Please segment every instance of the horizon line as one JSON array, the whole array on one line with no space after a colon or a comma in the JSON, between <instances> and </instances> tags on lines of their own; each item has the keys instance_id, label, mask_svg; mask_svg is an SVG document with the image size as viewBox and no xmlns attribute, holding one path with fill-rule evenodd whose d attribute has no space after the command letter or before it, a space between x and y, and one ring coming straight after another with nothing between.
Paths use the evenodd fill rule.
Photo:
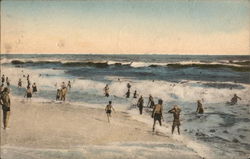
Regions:
<instances>
[{"instance_id":1,"label":"horizon line","mask_svg":"<svg viewBox=\"0 0 250 159\"><path fill-rule=\"evenodd\" d=\"M249 54L193 54L195 53L189 54L184 53L176 54L171 54L155 53L1 53L0 51L0 55L36 55L34 54L39 55L178 55L183 56L181 55L194 56L198 56L196 55L201 56L250 56L250 52Z\"/></svg>"}]
</instances>

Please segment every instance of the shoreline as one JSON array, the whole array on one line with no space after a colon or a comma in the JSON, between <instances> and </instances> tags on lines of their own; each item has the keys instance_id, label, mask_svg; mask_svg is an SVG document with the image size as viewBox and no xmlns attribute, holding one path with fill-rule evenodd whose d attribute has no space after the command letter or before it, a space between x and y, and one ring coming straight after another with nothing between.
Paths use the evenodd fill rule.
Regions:
<instances>
[{"instance_id":1,"label":"shoreline","mask_svg":"<svg viewBox=\"0 0 250 159\"><path fill-rule=\"evenodd\" d=\"M2 148L2 156L10 156L18 152L22 153L28 151L34 153L38 151L40 152L68 150L80 151L83 146L86 149L110 149L109 151L113 151L117 150L128 153L126 149L130 147L132 152L141 149L146 149L150 147L150 153L155 154L160 150L156 149L164 149L167 151L175 152L173 157L175 156L184 157L193 156L190 158L201 158L193 149L189 148L183 143L172 138L167 132L163 133L160 131L152 135L151 128L148 124L133 119L126 111L117 111L116 113L112 113L111 123L107 123L107 118L104 109L98 108L92 108L74 105L64 104L47 103L27 102L23 103L19 101L15 100L12 103L10 120L9 123L10 128L6 130L1 129L2 133L1 150ZM92 154L88 152L89 158L96 158L90 155Z\"/></svg>"}]
</instances>

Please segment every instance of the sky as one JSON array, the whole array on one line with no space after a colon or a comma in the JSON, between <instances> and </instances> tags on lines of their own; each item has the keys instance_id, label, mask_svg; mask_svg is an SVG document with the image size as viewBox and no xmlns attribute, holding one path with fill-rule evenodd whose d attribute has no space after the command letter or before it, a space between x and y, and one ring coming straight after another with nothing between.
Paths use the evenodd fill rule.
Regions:
<instances>
[{"instance_id":1,"label":"sky","mask_svg":"<svg viewBox=\"0 0 250 159\"><path fill-rule=\"evenodd\" d=\"M63 0L54 0L50 1L42 0L1 0L1 53L62 53L108 54L212 54L225 54L223 55L235 54L250 55L250 0L168 0L76 0L69 1Z\"/></svg>"}]
</instances>

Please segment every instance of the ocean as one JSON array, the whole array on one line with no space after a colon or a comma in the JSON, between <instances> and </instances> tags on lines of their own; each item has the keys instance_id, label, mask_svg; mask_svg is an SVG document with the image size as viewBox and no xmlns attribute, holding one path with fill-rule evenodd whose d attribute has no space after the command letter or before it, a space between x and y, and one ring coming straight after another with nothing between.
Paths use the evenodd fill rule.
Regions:
<instances>
[{"instance_id":1,"label":"ocean","mask_svg":"<svg viewBox=\"0 0 250 159\"><path fill-rule=\"evenodd\" d=\"M104 108L108 101L112 100L115 108L133 113L137 113L136 109L131 107L138 100L131 98L135 90L144 97L144 105L147 106L148 98L150 93L154 97L155 103L159 99L163 99L164 113L164 122L171 124L172 120L172 115L166 112L176 103L182 108L181 119L181 133L191 138L207 145L213 150L216 156L228 158L246 158L250 153L250 100L249 96L250 92L250 56L242 56L178 55L98 55L63 54L3 54L1 57L1 75L9 76L10 82L11 94L19 99L23 98L27 84L26 78L29 73L31 83L36 83L39 91L34 95L33 99L41 102L48 101L54 101L56 97L56 90L61 83L71 81L72 87L68 93L66 101L72 104L88 105ZM195 114L197 100L201 100L206 112L202 115ZM235 94L242 98L237 104L232 106L226 104ZM124 94L127 92L127 83L131 83L131 97L127 99ZM105 97L103 89L107 83L110 89L110 97ZM23 87L18 89L17 85L19 78L23 80ZM149 124L153 123L145 120Z\"/></svg>"}]
</instances>

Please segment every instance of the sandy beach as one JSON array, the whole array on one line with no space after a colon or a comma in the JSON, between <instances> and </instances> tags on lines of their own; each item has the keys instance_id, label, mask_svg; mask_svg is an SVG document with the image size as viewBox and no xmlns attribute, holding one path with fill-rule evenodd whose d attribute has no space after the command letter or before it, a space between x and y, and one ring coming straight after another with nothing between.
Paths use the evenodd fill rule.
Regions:
<instances>
[{"instance_id":1,"label":"sandy beach","mask_svg":"<svg viewBox=\"0 0 250 159\"><path fill-rule=\"evenodd\" d=\"M150 126L142 122L132 119L127 112L118 111L112 114L111 124L107 122L107 118L104 109L92 108L68 104L50 103L25 102L13 100L9 125L9 129L1 131L1 152L2 158L7 159L23 158L27 159L38 158L52 159L61 158L185 158L189 159L201 158L195 151L187 147L183 144L173 139L168 131L167 133L158 132L152 134Z\"/></svg>"}]
</instances>

